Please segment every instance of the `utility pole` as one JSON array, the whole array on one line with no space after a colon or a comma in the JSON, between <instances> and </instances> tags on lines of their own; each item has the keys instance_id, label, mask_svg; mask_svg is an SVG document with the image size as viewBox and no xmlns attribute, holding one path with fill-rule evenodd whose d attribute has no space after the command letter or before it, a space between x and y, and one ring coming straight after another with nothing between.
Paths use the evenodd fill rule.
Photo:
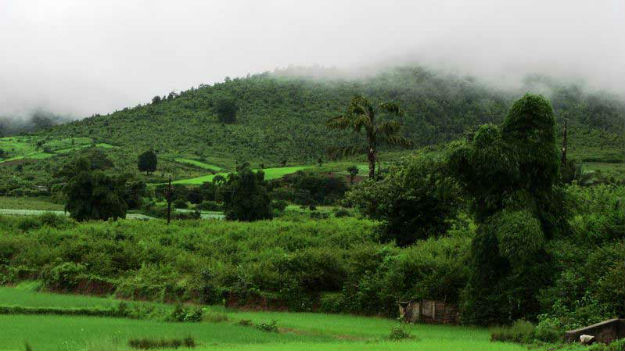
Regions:
<instances>
[{"instance_id":1,"label":"utility pole","mask_svg":"<svg viewBox=\"0 0 625 351\"><path fill-rule=\"evenodd\" d=\"M563 136L561 152L561 166L562 168L566 167L567 159L566 160L567 144L567 121L565 118L563 128Z\"/></svg>"},{"instance_id":2,"label":"utility pole","mask_svg":"<svg viewBox=\"0 0 625 351\"><path fill-rule=\"evenodd\" d=\"M173 193L171 176L169 176L169 178L168 187L166 192L167 208L167 225L169 225L171 220L171 200Z\"/></svg>"}]
</instances>

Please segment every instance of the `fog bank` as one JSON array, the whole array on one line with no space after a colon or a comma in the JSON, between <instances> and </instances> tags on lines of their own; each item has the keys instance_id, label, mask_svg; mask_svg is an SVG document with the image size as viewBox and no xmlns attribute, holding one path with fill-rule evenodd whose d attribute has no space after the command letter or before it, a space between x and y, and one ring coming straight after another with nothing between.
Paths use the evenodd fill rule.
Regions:
<instances>
[{"instance_id":1,"label":"fog bank","mask_svg":"<svg viewBox=\"0 0 625 351\"><path fill-rule=\"evenodd\" d=\"M153 96L234 77L292 65L334 67L340 70L353 70L358 67L382 67L416 62L427 67L476 77L504 87L519 85L526 74L545 74L561 79L582 81L594 88L605 89L625 98L625 8L625 0L520 0L502 1L492 0L356 1L336 0L296 1L215 1L109 0L105 1L55 0L2 0L0 7L0 116L24 116L39 108L78 118L148 102Z\"/></svg>"}]
</instances>

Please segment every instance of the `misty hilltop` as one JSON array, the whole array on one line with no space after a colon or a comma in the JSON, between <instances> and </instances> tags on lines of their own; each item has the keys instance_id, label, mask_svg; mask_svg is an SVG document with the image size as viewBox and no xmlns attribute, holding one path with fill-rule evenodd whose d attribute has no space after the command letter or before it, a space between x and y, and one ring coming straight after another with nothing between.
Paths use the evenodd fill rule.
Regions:
<instances>
[{"instance_id":1,"label":"misty hilltop","mask_svg":"<svg viewBox=\"0 0 625 351\"><path fill-rule=\"evenodd\" d=\"M504 91L490 87L474 78L441 74L418 67L398 67L364 78L316 78L295 72L283 71L253 75L243 78L227 79L222 83L207 85L155 98L152 103L124 109L107 115L98 115L54 127L42 134L67 137L87 137L123 148L128 157L135 158L138 153L152 148L161 154L172 154L211 159L259 160L270 163L285 159L291 162L307 162L323 156L327 148L338 143L346 145L352 141L350 134L329 131L325 126L326 119L342 113L350 98L357 94L366 96L376 102L396 101L404 111L402 132L418 146L440 143L457 138L483 123L501 123L512 100L529 91L542 93L551 99L559 123L566 118L569 123L573 149L579 141L599 148L603 145L622 145L625 116L625 103L600 92L590 92L577 85L563 85L543 77L532 77L525 80L525 88L518 91ZM237 108L236 119L233 123L222 123L217 119L216 105L223 100L233 101Z\"/></svg>"}]
</instances>

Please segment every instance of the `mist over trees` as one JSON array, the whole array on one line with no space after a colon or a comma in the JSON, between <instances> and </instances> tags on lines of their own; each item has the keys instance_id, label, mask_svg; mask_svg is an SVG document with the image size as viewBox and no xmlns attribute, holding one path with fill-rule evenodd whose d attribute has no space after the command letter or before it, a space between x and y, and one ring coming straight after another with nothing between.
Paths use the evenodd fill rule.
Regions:
<instances>
[{"instance_id":1,"label":"mist over trees","mask_svg":"<svg viewBox=\"0 0 625 351\"><path fill-rule=\"evenodd\" d=\"M42 110L37 110L24 117L20 117L0 116L0 137L13 135L23 133L33 132L49 128L56 125L70 121L69 117L58 115L48 111Z\"/></svg>"}]
</instances>

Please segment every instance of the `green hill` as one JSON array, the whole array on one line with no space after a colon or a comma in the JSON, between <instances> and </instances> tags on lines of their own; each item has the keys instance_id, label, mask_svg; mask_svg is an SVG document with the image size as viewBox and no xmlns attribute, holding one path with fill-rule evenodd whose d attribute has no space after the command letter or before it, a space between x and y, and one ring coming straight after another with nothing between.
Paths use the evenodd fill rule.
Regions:
<instances>
[{"instance_id":1,"label":"green hill","mask_svg":"<svg viewBox=\"0 0 625 351\"><path fill-rule=\"evenodd\" d=\"M330 146L347 145L361 140L348 132L330 131L323 125L328 118L340 114L354 94L362 94L377 102L396 101L405 110L403 134L415 143L416 147L440 143L461 137L479 124L501 122L511 102L527 91L544 92L551 99L559 122L569 120L569 149L573 157L593 162L623 162L622 146L625 140L625 103L606 93L589 91L578 85L567 85L541 77L533 77L525 81L525 87L517 91L504 91L493 88L473 78L442 74L416 67L399 67L363 78L340 78L324 79L303 77L291 72L264 73L190 89L177 94L172 93L156 102L125 109L106 115L97 115L37 132L33 137L44 142L38 145L32 140L20 152L8 148L4 149L3 160L24 160L23 173L17 174L12 168L15 162L0 163L6 179L26 173L30 178L40 182L68 157L83 148L72 144L61 153L47 144L78 140L83 144L104 146L119 170L135 172L137 155L151 147L159 154L159 176L165 173L173 174L175 179L199 177L217 171L233 169L236 163L247 161L256 166L276 167L285 161L290 165L312 165ZM238 107L236 122L228 125L218 121L215 105L223 99L233 100ZM39 159L30 164L28 158Z\"/></svg>"}]
</instances>

